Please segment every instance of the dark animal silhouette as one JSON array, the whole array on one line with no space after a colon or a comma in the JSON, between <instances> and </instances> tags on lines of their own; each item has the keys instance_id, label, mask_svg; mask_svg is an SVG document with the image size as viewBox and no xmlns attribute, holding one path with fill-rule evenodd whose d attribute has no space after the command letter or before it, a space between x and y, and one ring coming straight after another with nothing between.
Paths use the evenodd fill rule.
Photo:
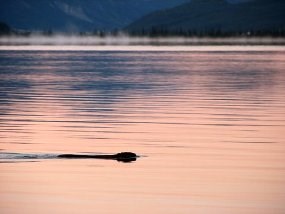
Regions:
<instances>
[{"instance_id":1,"label":"dark animal silhouette","mask_svg":"<svg viewBox=\"0 0 285 214\"><path fill-rule=\"evenodd\" d=\"M135 153L129 152L122 152L120 153L119 153L111 155L101 155L81 154L64 154L58 155L58 158L75 159L89 159L87 158L94 159L105 159L116 160L122 162L129 162L136 161L137 156L138 157Z\"/></svg>"}]
</instances>

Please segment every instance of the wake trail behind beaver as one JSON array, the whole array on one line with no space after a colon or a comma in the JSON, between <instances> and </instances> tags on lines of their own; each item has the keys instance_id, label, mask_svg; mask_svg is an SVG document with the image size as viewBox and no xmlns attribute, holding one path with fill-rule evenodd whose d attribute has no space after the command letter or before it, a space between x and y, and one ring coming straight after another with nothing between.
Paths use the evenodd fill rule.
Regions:
<instances>
[{"instance_id":1,"label":"wake trail behind beaver","mask_svg":"<svg viewBox=\"0 0 285 214\"><path fill-rule=\"evenodd\" d=\"M1 152L0 155L0 160L5 160L10 159L8 160L21 159L53 159L57 158L59 154L55 154L37 153L17 153Z\"/></svg>"}]
</instances>

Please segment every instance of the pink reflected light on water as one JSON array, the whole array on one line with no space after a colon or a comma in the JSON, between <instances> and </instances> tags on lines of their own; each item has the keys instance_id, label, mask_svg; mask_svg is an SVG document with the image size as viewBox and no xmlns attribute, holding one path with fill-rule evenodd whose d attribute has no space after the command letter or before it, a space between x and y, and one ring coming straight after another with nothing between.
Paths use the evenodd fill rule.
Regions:
<instances>
[{"instance_id":1,"label":"pink reflected light on water","mask_svg":"<svg viewBox=\"0 0 285 214\"><path fill-rule=\"evenodd\" d=\"M187 213L245 213L251 214L284 213L285 183L285 134L285 78L284 73L285 57L284 52L240 52L160 52L80 52L34 51L28 52L4 52L3 56L8 64L1 65L0 79L6 81L1 87L1 113L1 148L3 152L36 153L62 153L95 152L114 153L127 150L135 152L143 156L135 162L125 164L109 160L35 160L25 161L1 160L0 209L2 213Z\"/></svg>"}]
</instances>

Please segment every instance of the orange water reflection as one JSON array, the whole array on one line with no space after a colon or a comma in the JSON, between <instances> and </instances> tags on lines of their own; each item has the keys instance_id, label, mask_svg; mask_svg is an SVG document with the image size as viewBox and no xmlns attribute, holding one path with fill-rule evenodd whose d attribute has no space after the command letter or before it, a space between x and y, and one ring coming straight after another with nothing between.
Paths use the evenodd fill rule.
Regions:
<instances>
[{"instance_id":1,"label":"orange water reflection","mask_svg":"<svg viewBox=\"0 0 285 214\"><path fill-rule=\"evenodd\" d=\"M225 52L189 52L183 53L161 52L32 52L24 54L20 52L2 52L0 56L8 62L1 64L0 76L4 84L1 87L1 147L4 151L53 153L92 152L116 153L120 151L132 151L145 156L130 164L124 164L113 161L93 160L43 160L36 162L22 162L10 160L0 164L1 172L0 207L1 213L134 213L265 213L284 213L285 185L285 134L285 78L284 74L285 56L284 52Z\"/></svg>"}]
</instances>

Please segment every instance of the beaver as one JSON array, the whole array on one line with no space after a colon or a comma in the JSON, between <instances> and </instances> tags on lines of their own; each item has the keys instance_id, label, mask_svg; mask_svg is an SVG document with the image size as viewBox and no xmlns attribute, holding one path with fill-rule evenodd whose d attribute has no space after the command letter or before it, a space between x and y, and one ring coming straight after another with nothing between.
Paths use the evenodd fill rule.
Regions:
<instances>
[{"instance_id":1,"label":"beaver","mask_svg":"<svg viewBox=\"0 0 285 214\"><path fill-rule=\"evenodd\" d=\"M136 154L132 152L120 152L120 153L109 155L104 155L96 154L98 155L86 154L61 154L57 156L58 158L75 159L107 159L116 160L122 162L129 162L136 161L137 157L138 157L137 154Z\"/></svg>"}]
</instances>

